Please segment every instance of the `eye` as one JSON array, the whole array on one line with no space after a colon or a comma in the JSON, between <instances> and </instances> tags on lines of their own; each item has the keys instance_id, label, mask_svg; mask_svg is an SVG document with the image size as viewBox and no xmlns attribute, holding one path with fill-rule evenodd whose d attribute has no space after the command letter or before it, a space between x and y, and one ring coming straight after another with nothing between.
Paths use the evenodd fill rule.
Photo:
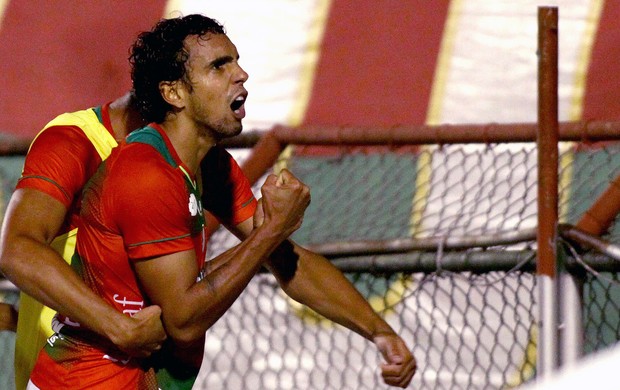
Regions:
<instances>
[{"instance_id":1,"label":"eye","mask_svg":"<svg viewBox=\"0 0 620 390\"><path fill-rule=\"evenodd\" d=\"M221 58L215 59L212 63L212 68L216 70L219 70L225 67L225 65L231 62L231 59L228 57L223 57Z\"/></svg>"},{"instance_id":2,"label":"eye","mask_svg":"<svg viewBox=\"0 0 620 390\"><path fill-rule=\"evenodd\" d=\"M217 60L219 61L215 61L212 66L214 67L212 68L218 70L220 69L224 66L226 62L223 60Z\"/></svg>"}]
</instances>

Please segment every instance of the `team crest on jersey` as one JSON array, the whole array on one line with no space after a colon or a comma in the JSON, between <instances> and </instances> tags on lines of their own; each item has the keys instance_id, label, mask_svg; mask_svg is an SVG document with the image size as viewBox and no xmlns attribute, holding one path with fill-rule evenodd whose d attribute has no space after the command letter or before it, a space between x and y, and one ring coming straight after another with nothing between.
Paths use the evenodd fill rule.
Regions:
<instances>
[{"instance_id":1,"label":"team crest on jersey","mask_svg":"<svg viewBox=\"0 0 620 390\"><path fill-rule=\"evenodd\" d=\"M190 193L188 205L190 214L193 217L199 214L199 212L202 212L202 208L200 203L194 193Z\"/></svg>"}]
</instances>

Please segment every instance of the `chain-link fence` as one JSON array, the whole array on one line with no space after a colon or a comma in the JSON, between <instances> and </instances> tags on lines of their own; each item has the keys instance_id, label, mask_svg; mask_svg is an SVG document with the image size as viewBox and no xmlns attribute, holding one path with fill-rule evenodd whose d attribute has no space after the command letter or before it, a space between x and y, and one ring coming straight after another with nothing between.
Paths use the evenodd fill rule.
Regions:
<instances>
[{"instance_id":1,"label":"chain-link fence","mask_svg":"<svg viewBox=\"0 0 620 390\"><path fill-rule=\"evenodd\" d=\"M516 387L536 376L538 296L535 273L537 208L536 144L529 143L503 143L499 144L459 144L438 146L361 148L348 146L294 147L281 154L275 167L285 166L311 187L313 199L301 229L293 236L296 241L319 251L328 248L328 254L377 310L412 347L420 367L410 387L420 389L503 389ZM381 359L373 344L299 306L283 295L272 275L262 274L255 279L231 309L207 334L205 360L196 388L327 389L384 389L378 369ZM620 173L619 144L563 143L560 147L560 221L575 224L581 216ZM617 342L620 331L617 262L606 257L595 262L606 272L599 273L572 260L569 269L583 286L584 353L594 352ZM220 230L212 241L212 255L234 244L235 240ZM603 238L617 243L618 225L614 223ZM579 251L581 261L588 262L592 253Z\"/></svg>"},{"instance_id":2,"label":"chain-link fence","mask_svg":"<svg viewBox=\"0 0 620 390\"><path fill-rule=\"evenodd\" d=\"M479 275L447 272L427 274L391 274L351 273L347 275L379 312L412 348L420 367L410 388L423 389L498 389L510 383L520 383L532 375L535 361L530 348L535 343L533 326L535 309L534 278L529 272L516 271ZM381 360L378 352L371 343L350 331L321 318L316 314L295 304L282 294L272 276L264 274L256 278L229 311L207 334L205 357L202 369L195 388L206 389L386 389L378 370Z\"/></svg>"},{"instance_id":3,"label":"chain-link fence","mask_svg":"<svg viewBox=\"0 0 620 390\"><path fill-rule=\"evenodd\" d=\"M275 167L286 166L312 188L312 203L294 240L329 257L412 348L420 366L410 388L422 389L498 389L514 387L536 376L538 297L535 271L537 200L536 146L532 143L505 143L472 144L355 146L297 146L280 155ZM382 359L372 343L288 299L269 273L258 274L229 311L208 331L203 364L195 389L384 389L378 367ZM575 224L620 173L620 148L615 142L595 143L561 143L559 212L561 222ZM618 261L577 247L578 262L573 259L568 269L582 282L584 354L594 352L616 343L620 332ZM220 229L210 244L210 257L235 244L237 240ZM602 237L613 244L620 242L619 224L614 222Z\"/></svg>"}]
</instances>

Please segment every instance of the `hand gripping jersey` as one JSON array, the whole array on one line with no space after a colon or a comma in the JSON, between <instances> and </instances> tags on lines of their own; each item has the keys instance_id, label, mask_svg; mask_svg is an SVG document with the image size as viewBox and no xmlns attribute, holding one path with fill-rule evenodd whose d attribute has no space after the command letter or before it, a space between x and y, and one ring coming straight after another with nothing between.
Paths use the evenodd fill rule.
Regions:
<instances>
[{"instance_id":1,"label":"hand gripping jersey","mask_svg":"<svg viewBox=\"0 0 620 390\"><path fill-rule=\"evenodd\" d=\"M196 181L179 158L163 130L153 124L131 134L124 143L105 160L85 188L77 241L77 252L72 264L90 287L119 311L127 315L136 313L148 304L148 298L142 294L131 264L136 261L192 249L195 251L198 269L203 268L206 252L206 239L201 198ZM52 336L38 360L31 377L33 382L42 389L71 387L88 389L129 388L157 388L152 369L143 361L124 356L100 338L75 324L60 314L56 334ZM217 215L224 216L226 223L238 223L252 216L256 203L246 179L227 152L216 148L215 166L231 166L228 175L215 175L205 178L209 190L237 188L233 208L237 211L215 210Z\"/></svg>"},{"instance_id":2,"label":"hand gripping jersey","mask_svg":"<svg viewBox=\"0 0 620 390\"><path fill-rule=\"evenodd\" d=\"M76 231L74 227L79 205L79 195L82 188L101 162L117 144L113 135L108 113L108 105L71 113L62 114L47 124L34 140L27 155L22 175L16 188L32 188L46 193L64 204L69 211L60 235L50 244L68 263L74 251ZM51 322L55 312L22 292L20 296L20 301L15 351L15 373L16 389L21 390L25 389L30 374L40 350L48 337L52 335Z\"/></svg>"}]
</instances>

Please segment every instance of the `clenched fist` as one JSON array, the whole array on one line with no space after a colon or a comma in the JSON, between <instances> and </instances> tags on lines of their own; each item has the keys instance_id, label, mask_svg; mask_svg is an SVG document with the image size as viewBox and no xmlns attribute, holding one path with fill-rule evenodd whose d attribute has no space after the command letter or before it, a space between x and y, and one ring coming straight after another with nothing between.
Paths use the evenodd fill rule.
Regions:
<instances>
[{"instance_id":1,"label":"clenched fist","mask_svg":"<svg viewBox=\"0 0 620 390\"><path fill-rule=\"evenodd\" d=\"M301 226L305 211L310 202L310 191L308 187L293 175L290 171L283 169L278 176L274 175L269 175L261 188L262 197L259 201L257 209L254 216L254 227L264 226L272 229L274 233L279 234L284 238L286 238Z\"/></svg>"}]
</instances>

